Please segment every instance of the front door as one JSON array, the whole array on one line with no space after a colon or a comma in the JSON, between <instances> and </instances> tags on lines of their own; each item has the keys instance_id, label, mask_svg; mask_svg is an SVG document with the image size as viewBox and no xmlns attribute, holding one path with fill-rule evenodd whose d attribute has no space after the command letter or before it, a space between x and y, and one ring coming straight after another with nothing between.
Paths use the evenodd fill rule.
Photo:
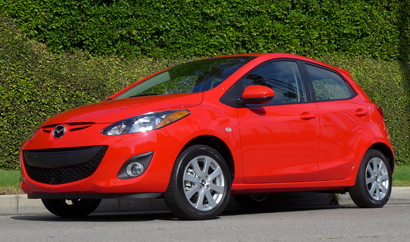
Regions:
<instances>
[{"instance_id":1,"label":"front door","mask_svg":"<svg viewBox=\"0 0 410 242\"><path fill-rule=\"evenodd\" d=\"M239 121L243 156L244 178L246 184L261 183L298 182L314 181L318 171L319 125L318 111L316 105L312 103L307 103L305 88L302 82L297 63L293 61L282 60L264 64L253 70L237 83L239 92L249 85L263 85L272 88L275 93L273 100L266 104L249 104L237 109Z\"/></svg>"}]
</instances>

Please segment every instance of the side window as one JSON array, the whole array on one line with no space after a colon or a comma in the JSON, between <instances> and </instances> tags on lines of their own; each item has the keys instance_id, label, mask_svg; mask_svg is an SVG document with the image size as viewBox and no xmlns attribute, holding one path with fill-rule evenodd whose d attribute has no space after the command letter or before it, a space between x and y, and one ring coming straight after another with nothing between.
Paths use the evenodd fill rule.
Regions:
<instances>
[{"instance_id":1,"label":"side window","mask_svg":"<svg viewBox=\"0 0 410 242\"><path fill-rule=\"evenodd\" d=\"M353 91L349 85L337 74L327 70L310 65L306 65L308 71L311 78L315 93L317 102L318 101L339 100L343 99L347 99L352 97Z\"/></svg>"},{"instance_id":2,"label":"side window","mask_svg":"<svg viewBox=\"0 0 410 242\"><path fill-rule=\"evenodd\" d=\"M306 102L306 96L297 65L295 62L287 61L279 61L267 64L249 73L243 81L244 89L250 85L261 85L266 86L273 89L275 93L273 100L266 105L279 104L286 104L295 103Z\"/></svg>"}]
</instances>

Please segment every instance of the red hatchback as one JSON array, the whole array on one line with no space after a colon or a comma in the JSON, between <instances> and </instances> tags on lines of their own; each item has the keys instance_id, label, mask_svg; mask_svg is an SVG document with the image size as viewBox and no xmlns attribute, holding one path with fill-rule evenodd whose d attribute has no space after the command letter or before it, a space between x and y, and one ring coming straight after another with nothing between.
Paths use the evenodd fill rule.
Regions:
<instances>
[{"instance_id":1,"label":"red hatchback","mask_svg":"<svg viewBox=\"0 0 410 242\"><path fill-rule=\"evenodd\" d=\"M223 211L232 193L239 203L245 206L262 204L273 192L315 190L334 192L349 192L354 202L361 207L383 207L390 197L394 164L394 156L384 121L382 109L372 102L346 71L308 58L287 54L249 54L212 58L183 64L160 72L139 81L99 103L76 108L52 117L40 126L22 145L20 159L22 170L21 189L28 194L28 198L41 198L47 209L54 214L65 217L85 216L94 211L102 199L118 197L149 198L163 197L172 212L178 217L188 219L206 219L215 217Z\"/></svg>"}]
</instances>

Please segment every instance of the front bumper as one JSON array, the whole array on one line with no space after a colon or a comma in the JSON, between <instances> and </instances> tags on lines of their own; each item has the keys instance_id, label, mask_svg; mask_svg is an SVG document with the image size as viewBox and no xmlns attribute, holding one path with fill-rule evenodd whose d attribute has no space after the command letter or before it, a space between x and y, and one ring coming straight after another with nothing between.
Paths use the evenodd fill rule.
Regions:
<instances>
[{"instance_id":1,"label":"front bumper","mask_svg":"<svg viewBox=\"0 0 410 242\"><path fill-rule=\"evenodd\" d=\"M50 132L46 132L42 129L37 130L32 139L22 145L20 157L22 176L20 186L21 190L29 194L28 198L48 198L55 197L59 198L108 197L129 196L133 194L139 194L146 197L157 196L165 191L168 185L173 165L182 145L162 129L153 131L115 136L105 136L99 132L108 124L95 124L85 129L71 131L67 131L63 138L55 139ZM139 177L127 179L118 178L118 174L125 162L135 156L153 151L152 159L145 172ZM84 175L75 167L83 166L86 159L81 158L91 153L101 158L94 171L89 174ZM38 169L46 169L50 173L36 177L31 169L33 168ZM72 175L61 178L56 175L63 174L62 169ZM85 153L78 156L78 150L90 149Z\"/></svg>"}]
</instances>

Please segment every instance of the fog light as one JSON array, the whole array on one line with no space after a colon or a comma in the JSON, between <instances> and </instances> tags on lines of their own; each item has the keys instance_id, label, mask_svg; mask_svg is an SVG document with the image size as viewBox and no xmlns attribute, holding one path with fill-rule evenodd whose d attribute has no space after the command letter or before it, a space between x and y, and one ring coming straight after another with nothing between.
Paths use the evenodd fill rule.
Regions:
<instances>
[{"instance_id":1,"label":"fog light","mask_svg":"<svg viewBox=\"0 0 410 242\"><path fill-rule=\"evenodd\" d=\"M132 162L127 166L126 171L126 172L129 176L134 177L136 177L142 174L145 170L144 166L141 163L137 162Z\"/></svg>"},{"instance_id":2,"label":"fog light","mask_svg":"<svg viewBox=\"0 0 410 242\"><path fill-rule=\"evenodd\" d=\"M149 152L141 154L132 157L125 161L118 173L117 176L120 179L131 179L140 176L145 172L146 172L148 168L154 153L155 152Z\"/></svg>"}]
</instances>

